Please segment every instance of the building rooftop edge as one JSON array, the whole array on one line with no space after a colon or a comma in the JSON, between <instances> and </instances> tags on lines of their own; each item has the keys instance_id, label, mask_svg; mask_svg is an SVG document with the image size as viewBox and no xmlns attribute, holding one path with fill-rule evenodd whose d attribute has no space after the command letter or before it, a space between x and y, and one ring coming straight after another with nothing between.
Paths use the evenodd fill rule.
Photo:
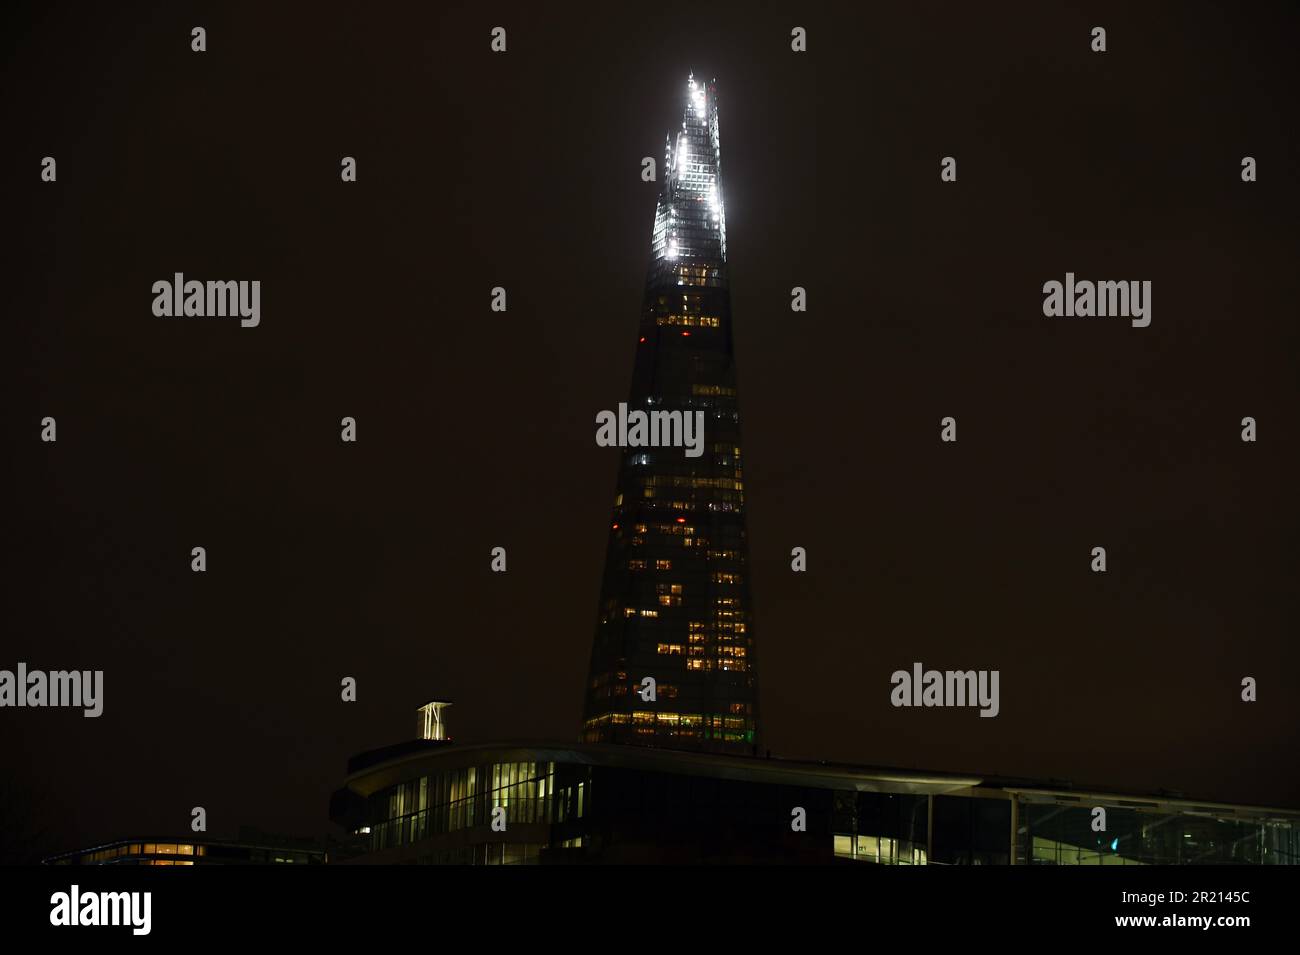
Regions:
<instances>
[{"instance_id":1,"label":"building rooftop edge","mask_svg":"<svg viewBox=\"0 0 1300 955\"><path fill-rule=\"evenodd\" d=\"M1193 811L1225 810L1300 818L1300 808L1265 806L1195 798L1181 793L1120 791L1102 787L1087 787L1068 781L911 769L800 759L708 753L624 744L570 742L541 739L511 739L430 747L418 741L371 750L353 757L354 761L371 754L390 754L349 772L343 785L367 796L400 776L402 769L431 758L455 762L480 754L531 753L551 761L565 761L693 773L712 771L718 775L781 782L780 777L803 776L801 783L829 788L836 783L865 784L875 783L892 784L905 791L941 793L976 787L1001 790L1025 796L1088 796L1151 807L1169 803Z\"/></svg>"},{"instance_id":2,"label":"building rooftop edge","mask_svg":"<svg viewBox=\"0 0 1300 955\"><path fill-rule=\"evenodd\" d=\"M41 858L41 864L50 864L62 859L77 857L125 844L180 844L253 849L283 852L297 852L323 855L327 848L323 841L304 837L287 837L287 841L281 843L258 840L222 839L202 838L203 833L190 833L182 835L172 834L154 835L145 837L133 836L112 839L82 848L57 853Z\"/></svg>"}]
</instances>

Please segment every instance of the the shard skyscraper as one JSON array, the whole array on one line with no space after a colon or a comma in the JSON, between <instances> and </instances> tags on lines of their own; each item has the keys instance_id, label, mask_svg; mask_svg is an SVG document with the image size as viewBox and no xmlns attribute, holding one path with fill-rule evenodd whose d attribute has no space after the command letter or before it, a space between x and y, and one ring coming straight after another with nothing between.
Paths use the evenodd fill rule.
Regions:
<instances>
[{"instance_id":1,"label":"the shard skyscraper","mask_svg":"<svg viewBox=\"0 0 1300 955\"><path fill-rule=\"evenodd\" d=\"M683 125L668 142L651 240L651 258L641 316L628 410L704 412L703 453L691 458L679 447L627 447L622 450L585 703L583 738L591 742L615 742L729 753L755 753L759 744L757 676L746 528L740 419L733 352L716 83L700 84L693 77L686 83ZM655 680L651 700L647 677Z\"/></svg>"}]
</instances>

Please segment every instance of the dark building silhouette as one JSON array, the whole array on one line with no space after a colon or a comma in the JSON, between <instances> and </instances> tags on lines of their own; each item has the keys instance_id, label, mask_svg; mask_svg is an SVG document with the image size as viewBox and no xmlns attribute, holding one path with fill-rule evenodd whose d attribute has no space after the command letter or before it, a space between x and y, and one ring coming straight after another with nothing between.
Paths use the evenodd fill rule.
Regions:
<instances>
[{"instance_id":1,"label":"dark building silhouette","mask_svg":"<svg viewBox=\"0 0 1300 955\"><path fill-rule=\"evenodd\" d=\"M120 840L51 857L43 861L48 865L104 865L147 866L324 864L327 860L328 848L317 840L265 833L250 827L241 827L237 841L220 841L206 838L180 837Z\"/></svg>"},{"instance_id":2,"label":"dark building silhouette","mask_svg":"<svg viewBox=\"0 0 1300 955\"><path fill-rule=\"evenodd\" d=\"M746 530L741 435L732 336L716 86L688 80L682 127L666 148L630 396L625 410L628 420L612 516L585 705L582 739L730 753L754 753L759 742L756 657ZM691 423L703 422L693 447L672 446L687 440ZM643 687L646 677L655 680L653 700ZM636 413L647 416L641 434L636 433Z\"/></svg>"},{"instance_id":3,"label":"dark building silhouette","mask_svg":"<svg viewBox=\"0 0 1300 955\"><path fill-rule=\"evenodd\" d=\"M1300 862L1300 812L1198 801L1170 794L1127 794L1063 783L598 744L525 741L467 745L418 738L353 757L344 786L331 799L331 820L363 841L364 849L341 861L361 863L502 864L736 863L1010 865L1293 865ZM1095 808L1106 809L1106 831L1095 830Z\"/></svg>"}]
</instances>

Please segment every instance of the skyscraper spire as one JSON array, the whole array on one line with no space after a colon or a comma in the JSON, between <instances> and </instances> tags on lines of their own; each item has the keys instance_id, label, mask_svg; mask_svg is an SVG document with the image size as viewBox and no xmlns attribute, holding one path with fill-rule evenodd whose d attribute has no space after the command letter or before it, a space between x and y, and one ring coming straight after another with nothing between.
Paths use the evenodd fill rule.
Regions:
<instances>
[{"instance_id":1,"label":"skyscraper spire","mask_svg":"<svg viewBox=\"0 0 1300 955\"><path fill-rule=\"evenodd\" d=\"M669 146L651 237L651 254L628 409L704 415L703 454L691 458L679 447L624 448L619 471L585 703L583 739L735 753L755 752L759 739L757 681L738 403L732 341L716 83L698 84L692 75L686 84L683 126Z\"/></svg>"},{"instance_id":2,"label":"skyscraper spire","mask_svg":"<svg viewBox=\"0 0 1300 955\"><path fill-rule=\"evenodd\" d=\"M715 84L697 84L692 77L688 82L682 129L677 132L675 146L670 145L665 163L664 184L657 207L651 249L654 264L663 266L657 270L652 266L652 280L681 278L679 266L693 264L714 272L709 277L725 284L725 217L722 199L719 127Z\"/></svg>"}]
</instances>

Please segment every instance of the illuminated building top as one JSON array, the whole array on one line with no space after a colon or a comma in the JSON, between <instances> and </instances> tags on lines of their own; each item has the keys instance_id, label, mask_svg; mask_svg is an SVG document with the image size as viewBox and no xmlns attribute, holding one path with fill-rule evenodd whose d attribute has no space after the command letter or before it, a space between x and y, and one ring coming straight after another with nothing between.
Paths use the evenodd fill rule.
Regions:
<instances>
[{"instance_id":1,"label":"illuminated building top","mask_svg":"<svg viewBox=\"0 0 1300 955\"><path fill-rule=\"evenodd\" d=\"M657 205L652 237L653 277L670 284L706 285L725 285L726 238L724 205L722 197L719 125L715 83L700 84L692 76L687 83L683 123L675 138L666 142L663 188Z\"/></svg>"}]
</instances>

